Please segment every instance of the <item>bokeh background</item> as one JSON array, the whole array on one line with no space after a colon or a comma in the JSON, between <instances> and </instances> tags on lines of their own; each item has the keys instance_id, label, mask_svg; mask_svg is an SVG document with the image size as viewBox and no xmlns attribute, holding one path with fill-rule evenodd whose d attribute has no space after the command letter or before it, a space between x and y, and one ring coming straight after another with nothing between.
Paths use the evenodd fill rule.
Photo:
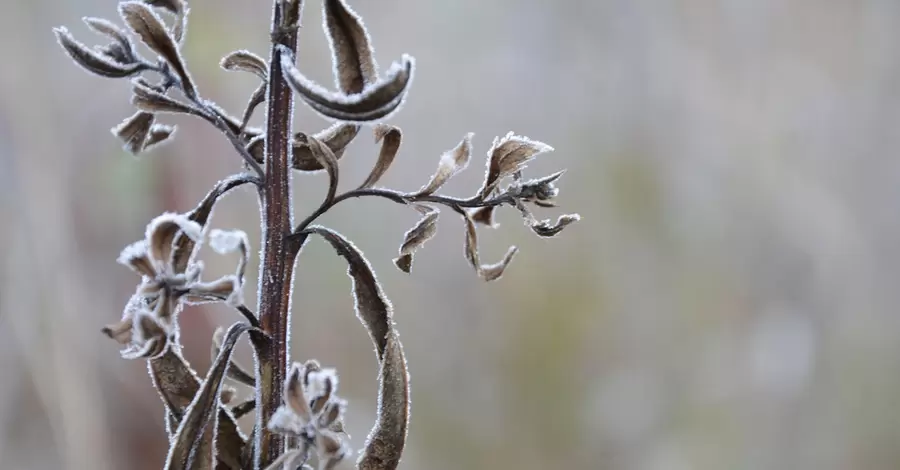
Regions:
<instances>
[{"instance_id":1,"label":"bokeh background","mask_svg":"<svg viewBox=\"0 0 900 470\"><path fill-rule=\"evenodd\" d=\"M474 130L477 161L445 188L452 195L469 195L480 185L484 155L493 137L514 130L557 148L528 167L527 176L541 176L565 167L561 211L582 213L584 220L552 240L538 239L510 209L500 213L501 228L481 231L483 258L496 260L514 243L522 250L500 282L482 283L464 261L462 222L445 214L436 237L418 254L412 277L398 272L391 263L404 232L418 219L414 211L377 199L343 204L323 221L355 239L370 258L394 303L411 370L413 411L405 469L623 469L627 470L900 469L900 288L900 158L900 2L885 0L494 0L358 0L351 3L366 18L382 68L406 52L418 58L415 81L406 107L391 122L404 130L403 147L384 184L410 191L428 179L440 154ZM0 217L0 467L7 469L161 469L165 451L162 408L140 361L120 360L117 345L99 334L100 325L116 320L138 279L115 261L121 248L142 236L146 222L163 211L189 211L216 181L240 165L225 140L201 121L171 117L180 128L175 142L136 160L107 131L130 113L127 82L93 77L74 66L56 44L50 27L64 24L84 42L102 41L79 22L84 14L115 19L116 3L111 0L7 1L0 4ZM345 267L323 242L308 244L299 262L294 298L293 352L297 361L313 357L340 370L353 446L359 450L375 414L376 365L368 338L353 314ZM256 79L218 69L219 58L237 48L266 53L269 1L194 0L185 54L202 93L238 115ZM201 373L209 366L209 339L213 329L238 318L222 307L188 309L181 317L186 356ZM300 68L322 83L332 84L319 2L308 0L299 55ZM254 243L259 242L255 195L240 189L218 206L213 226L246 229ZM365 177L378 151L370 136L362 133L342 161L343 183L348 188ZM294 179L298 216L312 209L326 189L323 176L299 175ZM297 130L317 131L327 124L304 107L297 107ZM236 260L202 251L210 271L226 273ZM251 362L249 347L241 345L240 360ZM255 278L245 293L254 298Z\"/></svg>"}]
</instances>

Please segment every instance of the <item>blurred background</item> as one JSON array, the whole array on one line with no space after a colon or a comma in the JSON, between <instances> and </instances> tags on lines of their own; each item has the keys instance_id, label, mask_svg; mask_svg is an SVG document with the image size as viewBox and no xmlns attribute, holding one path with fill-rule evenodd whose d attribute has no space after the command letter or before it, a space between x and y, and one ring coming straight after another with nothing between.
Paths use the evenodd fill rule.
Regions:
<instances>
[{"instance_id":1,"label":"blurred background","mask_svg":"<svg viewBox=\"0 0 900 470\"><path fill-rule=\"evenodd\" d=\"M450 195L469 196L481 183L485 155L493 137L513 130L556 147L527 168L528 178L565 168L559 211L546 209L544 217L579 211L585 219L550 241L535 237L509 208L500 213L500 228L480 230L482 258L497 261L511 243L522 250L500 282L482 283L464 260L462 222L446 213L435 238L418 253L412 277L402 274L391 263L404 233L417 219L416 212L374 198L342 204L322 221L351 237L366 252L392 300L411 368L413 409L405 469L622 469L627 470L900 469L900 288L900 158L900 2L879 0L658 0L482 1L356 0L350 3L366 18L382 70L406 52L418 59L409 103L390 122L404 129L403 146L383 184L403 190L417 189L431 176L440 154L473 130L476 162L444 188ZM122 247L142 237L146 223L162 211L189 211L215 182L240 167L227 142L204 122L176 116L163 119L180 127L175 142L135 160L107 130L131 114L128 83L91 76L71 63L56 43L50 27L64 25L88 45L103 41L80 22L84 15L117 19L113 0L72 0L61 2L2 2L0 19L4 56L0 70L0 217L0 374L0 466L5 469L159 469L166 457L162 407L140 362L120 359L117 344L99 334L100 326L116 320L139 279L114 261ZM297 265L292 338L294 359L316 358L341 372L341 392L350 402L348 424L354 449L361 448L375 414L376 364L367 335L354 316L345 266L322 241L308 244ZM220 71L218 59L236 48L267 54L269 1L194 0L185 53L201 92L237 115L257 83L254 76ZM187 309L181 317L186 356L201 374L208 368L211 331L239 318L223 307ZM300 68L322 84L333 83L318 1L307 0L299 57ZM256 195L244 188L219 204L212 226L245 229L258 247ZM378 152L370 134L362 133L342 161L342 182L347 189L365 178ZM327 187L322 175L297 175L294 181L298 217L315 208ZM296 130L316 132L328 124L298 105ZM230 272L236 260L202 250L210 274ZM249 346L241 344L238 357L251 364ZM253 273L245 296L255 298Z\"/></svg>"}]
</instances>

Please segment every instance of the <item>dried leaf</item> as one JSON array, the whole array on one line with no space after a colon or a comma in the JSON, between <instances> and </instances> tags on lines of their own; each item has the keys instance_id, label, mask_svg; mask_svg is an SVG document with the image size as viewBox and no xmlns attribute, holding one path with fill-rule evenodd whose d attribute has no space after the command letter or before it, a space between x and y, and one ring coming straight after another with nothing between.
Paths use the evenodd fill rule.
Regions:
<instances>
[{"instance_id":1,"label":"dried leaf","mask_svg":"<svg viewBox=\"0 0 900 470\"><path fill-rule=\"evenodd\" d=\"M374 129L376 143L382 143L377 162L364 182L360 185L359 189L368 188L376 184L389 168L393 161L400 147L402 136L401 130L397 127L384 124L377 124Z\"/></svg>"},{"instance_id":2,"label":"dried leaf","mask_svg":"<svg viewBox=\"0 0 900 470\"><path fill-rule=\"evenodd\" d=\"M264 59L249 51L245 50L232 51L220 61L220 65L224 70L231 71L240 71L252 73L258 76L265 83L268 79L268 65Z\"/></svg>"},{"instance_id":3,"label":"dried leaf","mask_svg":"<svg viewBox=\"0 0 900 470\"><path fill-rule=\"evenodd\" d=\"M318 234L331 244L338 254L346 259L348 263L348 274L354 283L352 289L355 301L356 314L368 331L371 338L375 345L378 358L381 362L386 346L388 333L392 330L392 308L379 283L371 267L361 251L341 234L325 227L313 226L307 229L309 232Z\"/></svg>"},{"instance_id":4,"label":"dried leaf","mask_svg":"<svg viewBox=\"0 0 900 470\"><path fill-rule=\"evenodd\" d=\"M305 143L313 156L320 165L325 168L329 176L329 189L325 199L323 205L329 204L334 198L338 189L339 175L339 168L337 159L329 147L314 137L300 134L296 138L301 144Z\"/></svg>"},{"instance_id":5,"label":"dried leaf","mask_svg":"<svg viewBox=\"0 0 900 470\"><path fill-rule=\"evenodd\" d=\"M364 470L391 470L396 468L404 448L409 419L409 401L408 370L400 341L393 328L392 308L365 257L351 242L337 232L320 226L313 226L306 230L310 233L316 233L325 238L348 263L348 275L352 278L356 312L372 338L380 365L379 380L378 418L370 433L363 453L358 462L358 468Z\"/></svg>"},{"instance_id":6,"label":"dried leaf","mask_svg":"<svg viewBox=\"0 0 900 470\"><path fill-rule=\"evenodd\" d=\"M82 17L83 20L89 28L98 33L106 36L113 40L123 55L119 58L128 60L119 60L120 63L129 64L137 62L135 55L134 47L130 39L124 31L110 21L101 18L89 17Z\"/></svg>"},{"instance_id":7,"label":"dried leaf","mask_svg":"<svg viewBox=\"0 0 900 470\"><path fill-rule=\"evenodd\" d=\"M538 235L542 237L552 237L561 232L564 228L572 223L579 221L581 217L577 214L567 214L560 216L555 224L551 224L550 219L539 221L533 220L530 224L531 229Z\"/></svg>"},{"instance_id":8,"label":"dried leaf","mask_svg":"<svg viewBox=\"0 0 900 470\"><path fill-rule=\"evenodd\" d=\"M173 424L172 435L177 429L181 418L200 388L200 379L180 353L170 350L160 357L146 362L153 384L166 407L169 425ZM216 440L217 455L219 462L229 469L234 470L242 470L241 463L241 449L245 447L245 441L233 418L225 409L220 407L219 412Z\"/></svg>"},{"instance_id":9,"label":"dried leaf","mask_svg":"<svg viewBox=\"0 0 900 470\"><path fill-rule=\"evenodd\" d=\"M379 382L378 416L376 422L368 436L364 451L356 463L359 470L392 470L397 468L405 445L409 421L409 381L407 364L402 346L396 333L392 330L388 335L383 360L380 365Z\"/></svg>"},{"instance_id":10,"label":"dried leaf","mask_svg":"<svg viewBox=\"0 0 900 470\"><path fill-rule=\"evenodd\" d=\"M155 124L151 127L149 135L146 140L144 146L144 150L147 150L156 146L163 144L173 137L177 127L160 124Z\"/></svg>"},{"instance_id":11,"label":"dried leaf","mask_svg":"<svg viewBox=\"0 0 900 470\"><path fill-rule=\"evenodd\" d=\"M126 64L118 62L108 56L90 48L83 44L75 40L65 27L58 27L53 29L57 40L71 58L79 65L85 69L97 75L112 78L120 78L130 76L140 72L144 68L140 63L132 63Z\"/></svg>"},{"instance_id":12,"label":"dried leaf","mask_svg":"<svg viewBox=\"0 0 900 470\"><path fill-rule=\"evenodd\" d=\"M337 88L347 95L357 94L362 92L365 86L378 82L377 65L374 59L370 38L359 15L352 10L343 0L326 0L323 7L324 11L324 27L332 53L332 60Z\"/></svg>"},{"instance_id":13,"label":"dried leaf","mask_svg":"<svg viewBox=\"0 0 900 470\"><path fill-rule=\"evenodd\" d=\"M162 112L169 113L179 113L195 115L202 115L202 111L191 105L183 103L147 86L143 81L137 80L133 80L133 95L131 101L139 110L156 113Z\"/></svg>"},{"instance_id":14,"label":"dried leaf","mask_svg":"<svg viewBox=\"0 0 900 470\"><path fill-rule=\"evenodd\" d=\"M441 156L438 168L428 183L415 194L419 196L429 195L435 192L454 176L466 168L471 157L471 140L474 134L469 132L458 145Z\"/></svg>"},{"instance_id":15,"label":"dried leaf","mask_svg":"<svg viewBox=\"0 0 900 470\"><path fill-rule=\"evenodd\" d=\"M414 62L413 58L407 55L402 56L402 63L393 63L384 78L364 89L361 93L350 95L330 92L307 78L294 65L292 55L287 53L281 53L282 70L285 80L307 105L325 117L348 122L369 122L385 118L398 109L404 99L413 76Z\"/></svg>"},{"instance_id":16,"label":"dried leaf","mask_svg":"<svg viewBox=\"0 0 900 470\"><path fill-rule=\"evenodd\" d=\"M466 258L476 271L479 276L486 281L491 281L499 279L518 251L515 246L511 246L503 258L499 262L492 264L481 264L479 257L476 226L472 218L468 213L464 213L463 216L466 223L466 228L465 251Z\"/></svg>"},{"instance_id":17,"label":"dried leaf","mask_svg":"<svg viewBox=\"0 0 900 470\"><path fill-rule=\"evenodd\" d=\"M263 81L255 90L248 101L241 119L240 127L242 131L247 125L257 107L265 101L267 89L267 83Z\"/></svg>"},{"instance_id":18,"label":"dried leaf","mask_svg":"<svg viewBox=\"0 0 900 470\"><path fill-rule=\"evenodd\" d=\"M336 123L312 136L324 143L332 152L339 161L346 148L359 132L360 126L356 124L346 123ZM292 168L296 170L307 172L315 172L325 169L313 155L306 140L299 138L305 134L296 133L292 142L293 148ZM264 159L264 136L260 136L253 139L248 145L247 149L257 162L262 163Z\"/></svg>"},{"instance_id":19,"label":"dried leaf","mask_svg":"<svg viewBox=\"0 0 900 470\"><path fill-rule=\"evenodd\" d=\"M552 147L539 141L535 141L523 136L518 136L511 132L501 139L495 139L491 148L488 153L489 159L485 181L479 193L483 199L490 195L502 179L520 171L525 167L527 163L541 153L552 151Z\"/></svg>"},{"instance_id":20,"label":"dried leaf","mask_svg":"<svg viewBox=\"0 0 900 470\"><path fill-rule=\"evenodd\" d=\"M214 423L218 413L219 405L219 395L234 347L240 335L252 329L249 325L242 323L236 323L229 328L222 345L221 352L211 367L199 390L186 410L173 439L166 461L166 470L186 470L196 468L197 461L205 461L207 457L199 452L202 447L208 446L209 450L214 450L213 443L214 433L206 433L207 427Z\"/></svg>"},{"instance_id":21,"label":"dried leaf","mask_svg":"<svg viewBox=\"0 0 900 470\"><path fill-rule=\"evenodd\" d=\"M130 153L136 155L143 151L146 142L155 119L154 115L146 112L140 111L131 116L115 127L110 130L114 135L123 141L123 148Z\"/></svg>"},{"instance_id":22,"label":"dried leaf","mask_svg":"<svg viewBox=\"0 0 900 470\"><path fill-rule=\"evenodd\" d=\"M478 208L469 212L474 222L485 225L492 228L496 228L499 224L494 220L494 213L497 207L498 206L487 206Z\"/></svg>"},{"instance_id":23,"label":"dried leaf","mask_svg":"<svg viewBox=\"0 0 900 470\"><path fill-rule=\"evenodd\" d=\"M423 206L425 211L423 217L405 234L403 242L399 250L399 257L394 260L398 268L409 274L413 258L414 252L422 246L436 234L439 211L432 208Z\"/></svg>"},{"instance_id":24,"label":"dried leaf","mask_svg":"<svg viewBox=\"0 0 900 470\"><path fill-rule=\"evenodd\" d=\"M337 159L340 159L349 144L356 136L360 129L360 125L345 123L335 123L335 124L313 135L315 139L325 144L334 154ZM299 133L295 135L293 151L293 167L298 170L305 171L315 171L325 169L312 153L310 147L303 141L298 139Z\"/></svg>"},{"instance_id":25,"label":"dried leaf","mask_svg":"<svg viewBox=\"0 0 900 470\"><path fill-rule=\"evenodd\" d=\"M168 11L173 14L178 14L185 9L185 4L183 0L142 0L147 4L151 6L164 9Z\"/></svg>"},{"instance_id":26,"label":"dried leaf","mask_svg":"<svg viewBox=\"0 0 900 470\"><path fill-rule=\"evenodd\" d=\"M227 377L245 385L255 388L256 384L255 376L248 371L233 359L227 369ZM211 345L211 356L213 360L220 355L225 335L225 329L219 326L214 333Z\"/></svg>"},{"instance_id":27,"label":"dried leaf","mask_svg":"<svg viewBox=\"0 0 900 470\"><path fill-rule=\"evenodd\" d=\"M176 40L169 32L160 18L150 7L139 1L127 1L119 4L119 11L122 18L147 46L162 57L170 66L180 80L182 88L187 96L196 96L196 90L191 78L187 71L179 51Z\"/></svg>"}]
</instances>

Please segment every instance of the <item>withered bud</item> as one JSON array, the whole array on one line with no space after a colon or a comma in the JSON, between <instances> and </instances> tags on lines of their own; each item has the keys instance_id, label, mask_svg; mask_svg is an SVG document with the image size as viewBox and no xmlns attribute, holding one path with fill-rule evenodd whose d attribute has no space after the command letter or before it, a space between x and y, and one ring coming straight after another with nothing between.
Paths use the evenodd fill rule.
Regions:
<instances>
[{"instance_id":1,"label":"withered bud","mask_svg":"<svg viewBox=\"0 0 900 470\"><path fill-rule=\"evenodd\" d=\"M169 141L176 131L176 127L162 124L154 124L151 128L148 136L145 142L144 150L146 150L165 143Z\"/></svg>"},{"instance_id":2,"label":"withered bud","mask_svg":"<svg viewBox=\"0 0 900 470\"><path fill-rule=\"evenodd\" d=\"M155 120L155 116L151 113L140 111L131 116L115 127L110 130L117 137L123 141L123 148L134 155L139 154L144 148L152 126Z\"/></svg>"}]
</instances>

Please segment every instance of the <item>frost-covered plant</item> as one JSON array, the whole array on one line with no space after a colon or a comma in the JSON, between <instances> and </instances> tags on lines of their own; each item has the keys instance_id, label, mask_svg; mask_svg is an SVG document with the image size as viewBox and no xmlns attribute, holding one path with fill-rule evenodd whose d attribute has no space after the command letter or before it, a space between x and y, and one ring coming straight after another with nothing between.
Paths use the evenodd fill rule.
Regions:
<instances>
[{"instance_id":1,"label":"frost-covered plant","mask_svg":"<svg viewBox=\"0 0 900 470\"><path fill-rule=\"evenodd\" d=\"M479 276L487 281L499 279L517 251L513 246L497 264L482 263L477 249L476 224L494 227L493 214L503 204L520 210L527 225L539 236L552 237L579 217L565 214L555 223L535 219L529 206L553 207L561 172L528 181L521 176L527 162L552 147L512 133L495 140L488 153L485 181L472 197L456 198L437 193L445 183L468 166L472 152L472 133L441 156L434 176L418 190L405 192L375 186L394 161L401 143L401 129L384 123L404 103L413 77L414 59L405 55L380 75L373 54L370 38L359 16L341 0L324 0L324 29L330 43L337 91L330 91L308 79L296 68L294 58L302 8L300 0L274 0L269 61L247 51L234 51L220 61L224 70L254 73L261 82L238 119L201 95L180 52L187 28L188 8L185 0L145 0L119 2L119 14L130 32L102 18L83 18L88 27L112 42L91 48L75 40L65 28L54 29L60 45L77 64L99 76L130 79L136 113L111 130L131 153L137 154L173 138L175 127L157 122L168 114L188 114L206 121L223 133L243 160L243 171L219 182L192 211L159 215L148 224L144 239L125 248L118 261L142 276L135 293L127 303L121 320L104 328L106 334L123 345L122 357L146 360L151 378L164 403L170 444L165 469L214 469L306 468L312 458L320 468L332 468L350 453L341 422L347 402L337 397L337 373L312 361L290 365L288 339L292 278L296 259L309 236L321 236L347 261L357 315L373 340L379 367L378 416L356 464L361 469L396 469L405 443L409 417L408 369L388 300L362 252L341 234L314 222L338 203L352 198L375 196L415 208L422 217L404 236L395 265L409 273L416 250L434 236L441 205L459 215L466 227L465 255ZM244 303L242 292L250 248L243 231L207 230L214 205L225 193L244 184L257 188L261 209L262 253L256 314ZM216 332L212 342L213 364L203 379L193 371L180 352L178 317L184 306L200 302L224 302L242 315L243 320ZM339 163L348 145L365 126L370 126L381 151L367 178L355 188L338 193ZM292 227L291 173L323 171L329 179L329 190L317 210ZM203 264L194 257L206 238L216 252L241 254L234 274L203 281ZM291 132L294 95L334 124L314 134ZM256 359L255 371L247 371L231 360L233 348L242 334L248 333ZM256 389L253 400L232 404L236 392L225 379ZM255 425L249 437L238 428L236 418L255 411ZM264 103L267 112L264 130L247 125L255 110ZM156 56L150 60L139 54L132 37L139 39Z\"/></svg>"}]
</instances>

